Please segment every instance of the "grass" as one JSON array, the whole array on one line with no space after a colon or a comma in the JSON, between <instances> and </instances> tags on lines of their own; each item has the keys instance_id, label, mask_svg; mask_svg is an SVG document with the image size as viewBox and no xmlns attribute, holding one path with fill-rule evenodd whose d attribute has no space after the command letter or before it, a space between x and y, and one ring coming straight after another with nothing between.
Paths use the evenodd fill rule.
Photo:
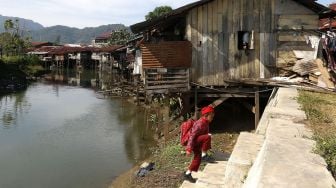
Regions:
<instances>
[{"instance_id":1,"label":"grass","mask_svg":"<svg viewBox=\"0 0 336 188\"><path fill-rule=\"evenodd\" d=\"M308 118L309 123L309 127L313 130L314 134L314 138L316 142L315 152L321 155L326 161L329 169L336 179L336 107L336 95L328 94L315 93L311 92L301 91L298 100L306 114Z\"/></svg>"},{"instance_id":2,"label":"grass","mask_svg":"<svg viewBox=\"0 0 336 188\"><path fill-rule=\"evenodd\" d=\"M156 166L155 170L151 172L144 178L139 178L135 177L135 173L136 173L139 167L134 168L122 175L117 178L109 188L116 187L138 187L142 188L153 187L179 187L183 181L182 176L182 172L186 170L191 161L192 157L186 157L184 148L180 144L178 138L175 139L167 143L161 143L158 148L153 149L153 154L151 158L146 161L151 162L155 162ZM219 133L221 134L214 134L212 137L212 150L214 151L231 153L234 145L238 137L238 134ZM205 164L201 164L200 171L204 168Z\"/></svg>"}]
</instances>

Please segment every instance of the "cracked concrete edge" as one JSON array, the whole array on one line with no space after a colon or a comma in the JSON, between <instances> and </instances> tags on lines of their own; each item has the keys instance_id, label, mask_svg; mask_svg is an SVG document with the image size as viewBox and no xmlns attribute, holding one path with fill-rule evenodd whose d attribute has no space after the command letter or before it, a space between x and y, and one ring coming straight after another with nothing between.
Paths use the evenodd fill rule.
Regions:
<instances>
[{"instance_id":1,"label":"cracked concrete edge","mask_svg":"<svg viewBox=\"0 0 336 188\"><path fill-rule=\"evenodd\" d=\"M263 179L264 165L266 161L267 147L270 147L268 140L273 139L277 135L273 133L270 136L270 133L275 127L272 126L273 121L278 121L278 123L277 128L291 128L294 133L290 135L281 135L284 136L275 139L282 139L284 142L287 139L293 139L307 144L310 149L311 153L310 157L315 160L319 161L324 160L322 157L316 154L312 153L313 147L315 143L312 139L312 133L303 123L298 123L306 119L306 115L301 109L296 99L298 97L285 98L280 107L285 105L286 103L294 101L289 106L294 109L294 113L290 113L286 110L277 110L276 108L281 102L278 97L281 93L286 95L292 91L283 91L282 92L280 88L278 92L275 96L270 102L266 108L263 116L260 122L260 126L256 132L258 134L265 135L265 141L257 157L255 162L249 170L247 178L242 187L247 188L251 188L264 187ZM330 178L327 172L327 168L324 168L324 172L321 174L326 174L327 178L326 178L324 183L334 186L335 182L333 178ZM283 186L277 183L276 187L285 187L289 185L283 182ZM286 127L286 123L292 122L294 127ZM296 92L291 92L297 96L298 94L297 89ZM285 138L287 137L295 137L293 138ZM321 163L322 167L325 163ZM271 136L273 134L273 138L270 138ZM271 125L272 127L268 127Z\"/></svg>"}]
</instances>

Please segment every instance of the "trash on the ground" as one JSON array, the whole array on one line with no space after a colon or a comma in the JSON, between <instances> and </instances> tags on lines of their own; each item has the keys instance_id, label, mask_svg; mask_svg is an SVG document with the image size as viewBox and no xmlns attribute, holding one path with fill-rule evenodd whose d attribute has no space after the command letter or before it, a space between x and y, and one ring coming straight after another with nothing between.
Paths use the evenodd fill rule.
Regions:
<instances>
[{"instance_id":1,"label":"trash on the ground","mask_svg":"<svg viewBox=\"0 0 336 188\"><path fill-rule=\"evenodd\" d=\"M313 59L301 59L300 61L299 59L293 67L293 71L300 75L300 76L304 76L310 74L310 73L314 73L318 71L318 67L316 61Z\"/></svg>"},{"instance_id":2,"label":"trash on the ground","mask_svg":"<svg viewBox=\"0 0 336 188\"><path fill-rule=\"evenodd\" d=\"M138 177L145 177L150 171L154 170L155 166L155 163L151 162L150 163L146 162L144 162L140 167L140 168L136 175Z\"/></svg>"}]
</instances>

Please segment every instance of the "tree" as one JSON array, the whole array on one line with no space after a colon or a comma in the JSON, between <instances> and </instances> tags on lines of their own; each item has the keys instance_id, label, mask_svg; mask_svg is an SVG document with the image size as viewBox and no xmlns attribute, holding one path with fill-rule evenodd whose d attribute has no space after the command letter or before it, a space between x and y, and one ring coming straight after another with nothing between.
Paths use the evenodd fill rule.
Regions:
<instances>
[{"instance_id":1,"label":"tree","mask_svg":"<svg viewBox=\"0 0 336 188\"><path fill-rule=\"evenodd\" d=\"M9 20L11 19L4 21L4 27L6 31L6 32L1 34L0 37L0 45L2 50L8 55L11 53L13 55L17 55L23 53L24 49L28 47L29 41L30 41L29 38L22 38L20 34L19 20L17 18L14 23L13 20Z\"/></svg>"},{"instance_id":2,"label":"tree","mask_svg":"<svg viewBox=\"0 0 336 188\"><path fill-rule=\"evenodd\" d=\"M54 44L59 45L61 42L61 35L57 35L56 39L55 40Z\"/></svg>"},{"instance_id":3,"label":"tree","mask_svg":"<svg viewBox=\"0 0 336 188\"><path fill-rule=\"evenodd\" d=\"M124 45L126 44L129 39L130 41L131 35L132 34L125 29L122 29L124 30L114 31L112 32L111 37L109 41L110 44L115 45Z\"/></svg>"},{"instance_id":4,"label":"tree","mask_svg":"<svg viewBox=\"0 0 336 188\"><path fill-rule=\"evenodd\" d=\"M4 24L5 31L8 32L14 28L14 24L12 20L10 19L9 19L5 21Z\"/></svg>"},{"instance_id":5,"label":"tree","mask_svg":"<svg viewBox=\"0 0 336 188\"><path fill-rule=\"evenodd\" d=\"M167 14L173 10L170 6L159 6L161 7L156 7L153 11L148 13L145 17L146 20L151 20Z\"/></svg>"}]
</instances>

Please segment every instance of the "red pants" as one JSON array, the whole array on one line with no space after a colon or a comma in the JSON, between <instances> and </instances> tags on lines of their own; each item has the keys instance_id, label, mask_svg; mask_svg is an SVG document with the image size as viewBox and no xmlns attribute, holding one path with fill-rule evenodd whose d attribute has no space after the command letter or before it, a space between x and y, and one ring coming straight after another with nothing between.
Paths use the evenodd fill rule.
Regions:
<instances>
[{"instance_id":1,"label":"red pants","mask_svg":"<svg viewBox=\"0 0 336 188\"><path fill-rule=\"evenodd\" d=\"M206 135L202 135L197 137L195 141L195 145L193 149L194 157L190 166L189 165L189 170L193 172L197 172L201 163L201 157L202 151L206 152L207 151L210 149L211 149L211 136L207 134Z\"/></svg>"}]
</instances>

